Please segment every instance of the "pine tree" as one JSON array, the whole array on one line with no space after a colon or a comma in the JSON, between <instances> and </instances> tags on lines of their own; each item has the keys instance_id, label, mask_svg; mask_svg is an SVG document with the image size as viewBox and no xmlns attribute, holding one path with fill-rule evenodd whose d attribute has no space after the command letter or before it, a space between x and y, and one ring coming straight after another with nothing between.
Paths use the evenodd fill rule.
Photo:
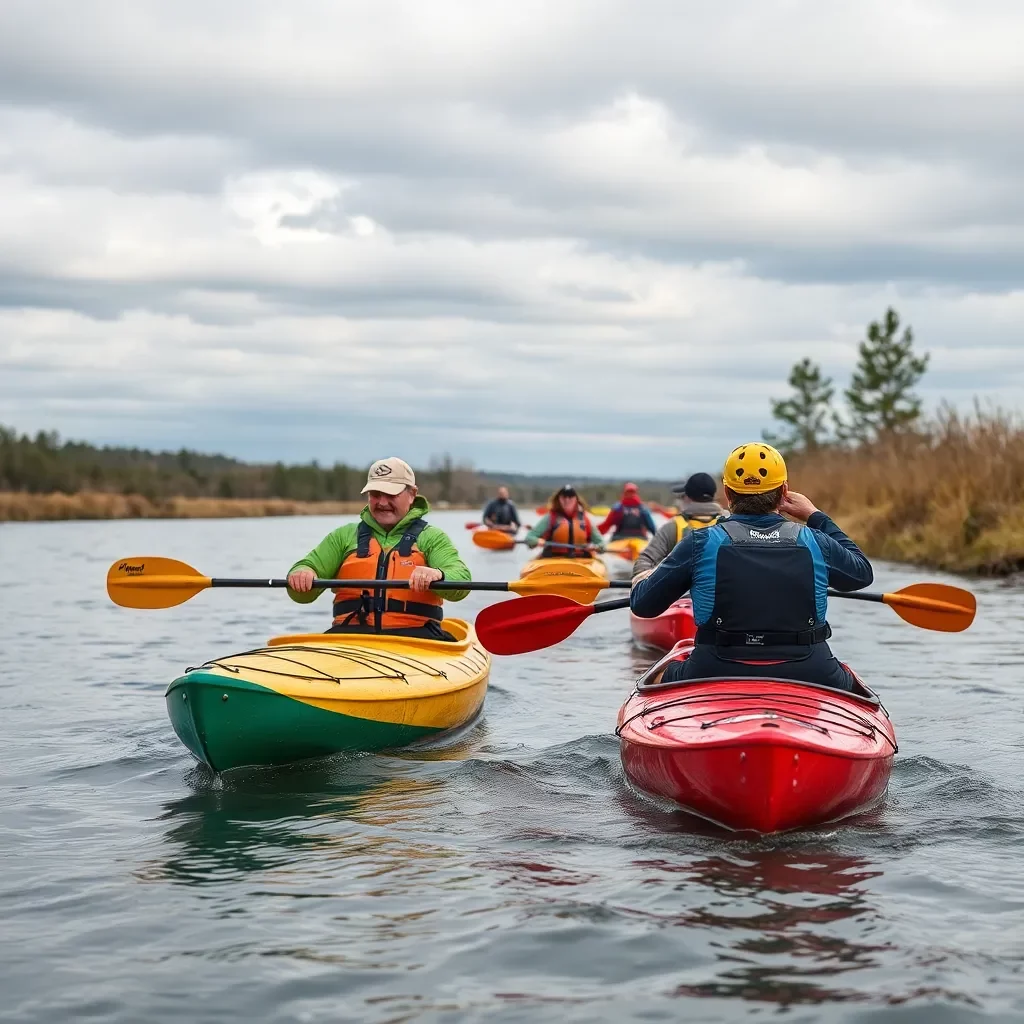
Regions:
<instances>
[{"instance_id":1,"label":"pine tree","mask_svg":"<svg viewBox=\"0 0 1024 1024\"><path fill-rule=\"evenodd\" d=\"M913 350L913 332L909 326L904 329L902 337L897 338L900 322L898 314L890 307L886 312L883 324L872 321L867 330L867 339L859 344L859 361L848 389L844 392L850 411L849 422L844 424L837 419L837 430L844 439L864 443L884 433L905 430L912 426L921 414L921 400L911 392L926 370L930 355L915 356Z\"/></svg>"},{"instance_id":2,"label":"pine tree","mask_svg":"<svg viewBox=\"0 0 1024 1024\"><path fill-rule=\"evenodd\" d=\"M764 433L765 440L774 445L784 454L800 451L814 450L827 441L828 430L826 425L831 409L831 402L834 392L831 378L823 377L820 368L809 359L805 358L793 366L787 382L795 392L789 399L771 401L772 417L789 427L788 432L780 434Z\"/></svg>"}]
</instances>

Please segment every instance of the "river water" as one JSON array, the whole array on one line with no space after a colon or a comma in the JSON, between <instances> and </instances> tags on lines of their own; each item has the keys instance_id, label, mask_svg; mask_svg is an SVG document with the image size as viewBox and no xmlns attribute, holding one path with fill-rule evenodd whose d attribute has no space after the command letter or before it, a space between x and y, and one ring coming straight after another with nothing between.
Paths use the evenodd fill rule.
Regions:
<instances>
[{"instance_id":1,"label":"river water","mask_svg":"<svg viewBox=\"0 0 1024 1024\"><path fill-rule=\"evenodd\" d=\"M448 1021L739 1020L924 1022L1024 1019L1024 647L1021 630L1024 590L1009 583L978 582L979 619L964 635L915 630L882 606L832 601L833 647L877 688L895 721L900 747L887 803L871 815L824 830L761 840L722 833L637 795L623 781L613 730L617 708L650 660L631 648L627 614L615 611L587 621L571 639L545 652L495 661L484 718L449 749L346 759L216 780L193 764L166 719L162 691L185 666L261 644L272 634L327 628L328 600L300 608L278 591L208 591L174 610L144 612L116 608L102 585L109 563L124 556L162 554L183 559L209 575L280 575L337 521L287 518L225 521L147 521L0 525L2 635L0 822L0 1021ZM477 579L513 579L524 552L485 553L469 545L462 513L435 513L463 549ZM878 564L877 589L943 575ZM490 595L473 595L460 608L475 614Z\"/></svg>"}]
</instances>

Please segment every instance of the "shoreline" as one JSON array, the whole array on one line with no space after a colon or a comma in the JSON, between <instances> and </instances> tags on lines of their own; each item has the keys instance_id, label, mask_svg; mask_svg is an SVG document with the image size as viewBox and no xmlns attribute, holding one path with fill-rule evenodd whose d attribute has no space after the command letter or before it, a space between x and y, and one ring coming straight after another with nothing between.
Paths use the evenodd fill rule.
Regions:
<instances>
[{"instance_id":1,"label":"shoreline","mask_svg":"<svg viewBox=\"0 0 1024 1024\"><path fill-rule=\"evenodd\" d=\"M908 522L889 505L843 508L841 504L829 512L844 531L862 547L868 557L977 578L1005 578L1024 571L1024 505L1003 510L1003 515L969 537L954 516L950 522ZM258 499L170 497L153 499L137 494L127 495L98 492L32 494L21 492L0 492L0 525L12 522L45 522L144 519L216 519L359 514L365 501L333 501L311 502L277 498ZM435 510L479 512L476 505L436 503Z\"/></svg>"},{"instance_id":2,"label":"shoreline","mask_svg":"<svg viewBox=\"0 0 1024 1024\"><path fill-rule=\"evenodd\" d=\"M277 498L257 499L169 497L152 499L142 495L127 495L96 492L33 494L18 492L0 492L0 524L10 522L44 522L143 519L206 519L358 514L365 505L365 501L335 501L309 502ZM477 506L432 504L438 510L475 510Z\"/></svg>"}]
</instances>

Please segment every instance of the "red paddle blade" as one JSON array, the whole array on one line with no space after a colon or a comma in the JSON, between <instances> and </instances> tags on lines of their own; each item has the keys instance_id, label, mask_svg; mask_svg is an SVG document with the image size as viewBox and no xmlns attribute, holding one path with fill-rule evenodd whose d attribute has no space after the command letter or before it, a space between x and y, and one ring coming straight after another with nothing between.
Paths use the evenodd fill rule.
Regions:
<instances>
[{"instance_id":1,"label":"red paddle blade","mask_svg":"<svg viewBox=\"0 0 1024 1024\"><path fill-rule=\"evenodd\" d=\"M483 609L476 618L475 626L479 640L489 652L496 655L511 655L535 651L557 644L572 634L586 618L593 614L595 606L578 604L574 601L552 594L544 594L496 603Z\"/></svg>"},{"instance_id":2,"label":"red paddle blade","mask_svg":"<svg viewBox=\"0 0 1024 1024\"><path fill-rule=\"evenodd\" d=\"M476 529L482 525L478 522L465 522L465 528L471 530Z\"/></svg>"}]
</instances>

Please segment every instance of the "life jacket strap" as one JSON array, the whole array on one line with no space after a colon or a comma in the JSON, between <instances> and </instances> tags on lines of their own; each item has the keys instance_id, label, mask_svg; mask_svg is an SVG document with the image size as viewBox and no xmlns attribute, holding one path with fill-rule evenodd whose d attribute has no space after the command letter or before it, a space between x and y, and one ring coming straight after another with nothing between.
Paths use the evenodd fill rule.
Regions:
<instances>
[{"instance_id":1,"label":"life jacket strap","mask_svg":"<svg viewBox=\"0 0 1024 1024\"><path fill-rule=\"evenodd\" d=\"M697 628L695 639L696 644L712 645L718 647L764 647L787 646L806 646L824 642L832 636L831 626L827 623L797 632L761 632L753 631L743 632L722 630L712 626L703 625Z\"/></svg>"}]
</instances>

